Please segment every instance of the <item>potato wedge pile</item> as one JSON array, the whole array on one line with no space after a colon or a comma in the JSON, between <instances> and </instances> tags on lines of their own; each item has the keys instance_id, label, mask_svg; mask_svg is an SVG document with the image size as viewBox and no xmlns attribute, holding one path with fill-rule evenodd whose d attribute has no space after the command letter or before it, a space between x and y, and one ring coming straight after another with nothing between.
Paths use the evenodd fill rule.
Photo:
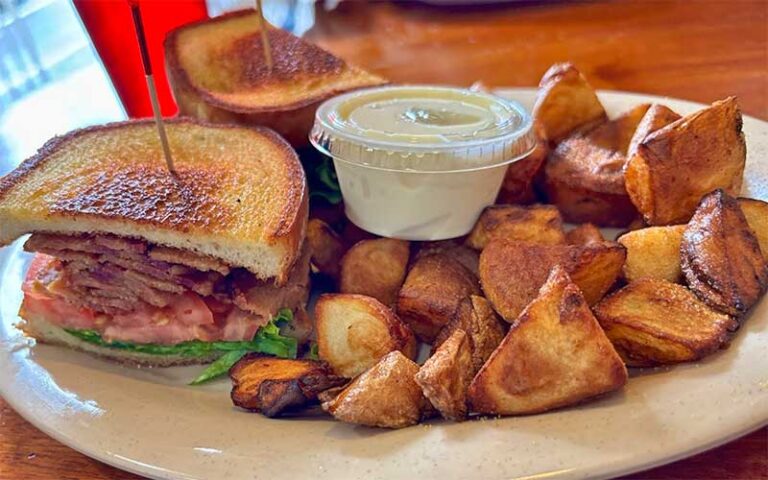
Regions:
<instances>
[{"instance_id":1,"label":"potato wedge pile","mask_svg":"<svg viewBox=\"0 0 768 480\"><path fill-rule=\"evenodd\" d=\"M234 405L273 417L316 404L339 421L372 427L403 428L437 416L457 422L484 415L526 415L567 407L610 394L631 381L628 369L698 361L726 347L768 287L768 202L737 197L741 187L746 153L737 101L731 97L685 117L661 104L641 104L611 120L585 77L571 64L557 64L544 75L534 110L534 126L540 142L530 157L510 166L496 205L485 208L467 237L435 242L412 242L370 236L348 223L339 229L315 217L309 222L307 238L314 273L332 283L318 299L313 312L317 357L296 360L246 356L231 369ZM627 227L614 242L605 238L599 227Z\"/></svg>"}]
</instances>

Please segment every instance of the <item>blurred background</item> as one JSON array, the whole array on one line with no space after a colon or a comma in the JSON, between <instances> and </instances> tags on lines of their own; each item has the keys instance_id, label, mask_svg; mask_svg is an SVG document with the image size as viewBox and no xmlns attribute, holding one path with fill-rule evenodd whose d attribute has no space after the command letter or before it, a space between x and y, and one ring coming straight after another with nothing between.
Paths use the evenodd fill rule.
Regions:
<instances>
[{"instance_id":1,"label":"blurred background","mask_svg":"<svg viewBox=\"0 0 768 480\"><path fill-rule=\"evenodd\" d=\"M501 1L441 0L407 1L324 0L263 0L265 17L274 24L303 36L345 59L397 82L469 85L479 79L490 86L535 86L547 67L557 61L573 61L597 88L655 93L706 102L732 95L740 96L745 114L768 118L768 0L592 0ZM151 114L127 0L0 0L0 174L35 152L48 138L82 126ZM253 7L253 0L139 0L164 115L177 112L164 76L162 43L166 33L178 25L234 10Z\"/></svg>"}]
</instances>

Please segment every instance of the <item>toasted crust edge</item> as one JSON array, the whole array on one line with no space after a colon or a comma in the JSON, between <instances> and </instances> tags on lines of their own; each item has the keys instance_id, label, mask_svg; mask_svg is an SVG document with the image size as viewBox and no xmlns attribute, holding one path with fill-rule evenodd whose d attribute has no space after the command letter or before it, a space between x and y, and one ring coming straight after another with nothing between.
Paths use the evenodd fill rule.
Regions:
<instances>
[{"instance_id":1,"label":"toasted crust edge","mask_svg":"<svg viewBox=\"0 0 768 480\"><path fill-rule=\"evenodd\" d=\"M283 283L287 278L293 266L299 258L299 253L305 234L309 205L309 195L304 171L297 154L287 141L274 131L266 127L235 124L217 124L188 117L166 118L165 124L187 124L216 129L244 129L266 137L284 154L281 159L289 173L290 181L286 194L289 198L288 205L283 209L277 222L277 228L271 232L266 232L267 244L274 245L285 242L287 247L283 256L282 274L277 276L278 283ZM52 155L70 142L91 133L154 123L154 119L141 119L114 122L77 129L50 139L32 156L25 160L15 169L0 179L0 203L4 200L7 194L33 172L45 166ZM6 245L0 242L0 246Z\"/></svg>"},{"instance_id":2,"label":"toasted crust edge","mask_svg":"<svg viewBox=\"0 0 768 480\"><path fill-rule=\"evenodd\" d=\"M292 111L317 104L331 97L352 89L335 89L326 95L321 95L282 105L278 107L273 106L265 107L247 107L225 101L213 94L208 90L201 88L192 81L187 72L181 65L177 53L177 46L178 36L184 31L199 27L204 24L218 23L242 16L251 15L254 11L246 9L227 13L211 19L204 19L186 24L168 33L163 43L167 68L171 76L183 83L183 87L195 92L205 103L229 112L240 114L252 114L282 112ZM369 74L382 80L367 86L383 85L388 83L385 79L373 74ZM344 61L346 68L353 70L360 70L359 68ZM365 88L366 85L362 85L358 88Z\"/></svg>"}]
</instances>

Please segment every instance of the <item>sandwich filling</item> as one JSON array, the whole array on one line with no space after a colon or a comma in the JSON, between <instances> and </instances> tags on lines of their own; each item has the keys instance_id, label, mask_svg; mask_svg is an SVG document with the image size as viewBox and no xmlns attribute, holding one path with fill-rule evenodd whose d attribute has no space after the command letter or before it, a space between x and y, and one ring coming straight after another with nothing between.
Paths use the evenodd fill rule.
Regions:
<instances>
[{"instance_id":1,"label":"sandwich filling","mask_svg":"<svg viewBox=\"0 0 768 480\"><path fill-rule=\"evenodd\" d=\"M308 294L308 256L305 251L294 267L287 283L281 286L258 278L248 270L228 265L217 259L188 251L151 244L140 240L109 235L67 235L35 233L25 243L25 250L38 252L25 281L22 315L38 315L87 341L109 344L129 342L133 344L174 345L186 342L232 342L253 341L262 327L271 326L270 322L283 308L292 310L304 307Z\"/></svg>"}]
</instances>

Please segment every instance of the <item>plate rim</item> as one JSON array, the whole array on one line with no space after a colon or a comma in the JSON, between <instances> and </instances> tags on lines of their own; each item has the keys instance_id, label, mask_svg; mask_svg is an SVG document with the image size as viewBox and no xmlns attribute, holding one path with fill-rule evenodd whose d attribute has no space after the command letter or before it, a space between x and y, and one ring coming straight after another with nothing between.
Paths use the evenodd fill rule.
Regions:
<instances>
[{"instance_id":1,"label":"plate rim","mask_svg":"<svg viewBox=\"0 0 768 480\"><path fill-rule=\"evenodd\" d=\"M133 474L166 480L191 480L199 478L176 470L167 469L158 465L148 464L101 449L95 448L79 438L57 430L35 414L41 404L32 402L24 403L21 397L13 395L8 396L5 382L0 381L0 395L17 414L36 428L56 441L88 457ZM768 426L768 415L766 417L736 430L714 440L689 448L667 457L660 455L643 462L638 462L629 467L626 461L614 460L601 465L596 472L579 471L574 473L595 478L607 478L635 473L675 462L718 447L762 428ZM706 107L704 103L668 96L627 91L601 89L597 90L599 98L636 96L642 98L644 102L654 101L663 102L667 100L685 103L697 108ZM11 245L0 249L0 281L6 276L10 259L20 251L20 245L18 241ZM536 93L538 89L534 87L495 87L493 92L531 95ZM756 123L768 133L768 121L744 114L744 118ZM4 338L0 338L0 353L9 359L13 356Z\"/></svg>"}]
</instances>

